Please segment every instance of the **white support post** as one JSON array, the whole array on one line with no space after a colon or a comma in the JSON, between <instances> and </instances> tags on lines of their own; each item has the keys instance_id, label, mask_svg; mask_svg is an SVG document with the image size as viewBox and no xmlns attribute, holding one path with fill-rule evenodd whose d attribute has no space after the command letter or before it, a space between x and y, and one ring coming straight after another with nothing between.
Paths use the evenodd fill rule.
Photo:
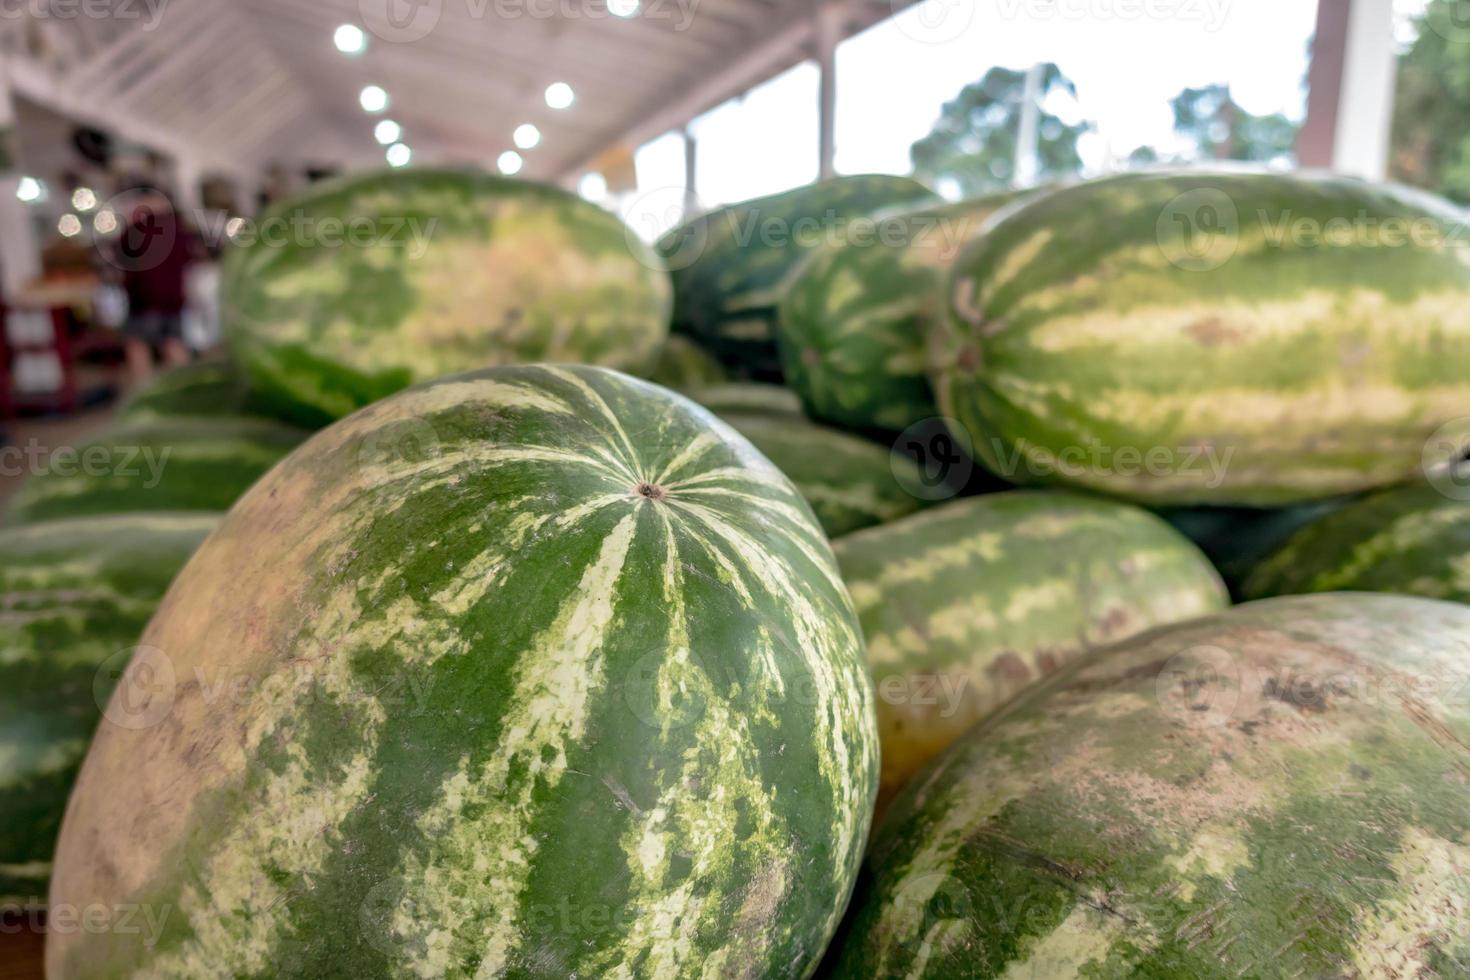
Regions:
<instances>
[{"instance_id":1,"label":"white support post","mask_svg":"<svg viewBox=\"0 0 1470 980\"><path fill-rule=\"evenodd\" d=\"M1038 151L1040 104L1044 65L1036 62L1028 71L1024 82L1017 137L1013 179L1013 186L1023 189L1034 186L1037 182L1039 169Z\"/></svg>"},{"instance_id":2,"label":"white support post","mask_svg":"<svg viewBox=\"0 0 1470 980\"><path fill-rule=\"evenodd\" d=\"M840 6L820 0L814 0L813 46L820 73L819 86L819 179L827 179L835 176L835 124L836 90L835 50L841 36L842 26L841 22L842 10Z\"/></svg>"},{"instance_id":3,"label":"white support post","mask_svg":"<svg viewBox=\"0 0 1470 980\"><path fill-rule=\"evenodd\" d=\"M40 249L29 209L16 195L22 173L19 161L12 159L10 168L0 173L0 294L12 302L23 286L37 277L41 271ZM16 119L12 97L4 72L0 70L0 130L9 133L9 151L14 152L19 142L15 129Z\"/></svg>"},{"instance_id":4,"label":"white support post","mask_svg":"<svg viewBox=\"0 0 1470 980\"><path fill-rule=\"evenodd\" d=\"M1299 159L1302 166L1323 168L1378 181L1387 175L1397 63L1394 47L1393 0L1319 0L1317 29L1309 78L1308 116L1299 140Z\"/></svg>"},{"instance_id":5,"label":"white support post","mask_svg":"<svg viewBox=\"0 0 1470 980\"><path fill-rule=\"evenodd\" d=\"M699 209L697 178L697 155L698 141L691 129L687 127L682 132L684 147L684 195L682 220L687 221L697 216Z\"/></svg>"}]
</instances>

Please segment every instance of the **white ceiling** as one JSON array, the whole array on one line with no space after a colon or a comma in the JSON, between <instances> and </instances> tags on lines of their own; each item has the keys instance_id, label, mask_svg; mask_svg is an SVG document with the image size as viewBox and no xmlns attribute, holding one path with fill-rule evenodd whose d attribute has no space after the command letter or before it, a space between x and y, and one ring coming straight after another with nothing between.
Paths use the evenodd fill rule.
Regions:
<instances>
[{"instance_id":1,"label":"white ceiling","mask_svg":"<svg viewBox=\"0 0 1470 980\"><path fill-rule=\"evenodd\" d=\"M207 168L245 174L273 161L369 165L383 160L370 117L358 105L358 92L369 82L383 86L393 100L386 115L399 122L419 161L493 163L521 122L535 123L544 135L540 146L525 153L525 176L551 180L573 178L609 147L630 147L667 130L810 55L815 0L644 0L638 15L625 19L610 15L605 0L28 0L20 17L12 5L0 19L0 52L13 90L54 110L196 161ZM835 0L845 37L895 12L913 0ZM333 47L333 30L346 22L368 29L368 48L361 56L344 56ZM556 112L544 103L543 92L552 81L568 81L578 96L571 109ZM401 31L383 19L385 10L417 18Z\"/></svg>"}]
</instances>

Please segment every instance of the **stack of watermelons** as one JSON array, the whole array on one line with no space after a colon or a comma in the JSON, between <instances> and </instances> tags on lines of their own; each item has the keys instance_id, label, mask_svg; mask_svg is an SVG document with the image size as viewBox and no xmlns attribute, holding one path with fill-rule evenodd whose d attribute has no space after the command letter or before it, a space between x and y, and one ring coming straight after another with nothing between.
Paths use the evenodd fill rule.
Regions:
<instances>
[{"instance_id":1,"label":"stack of watermelons","mask_svg":"<svg viewBox=\"0 0 1470 980\"><path fill-rule=\"evenodd\" d=\"M101 466L38 476L17 501L0 536L0 641L7 672L0 892L38 902L49 875L53 976L979 977L1448 976L1470 969L1470 608L1470 574L1470 494L1461 489L1470 418L1470 277L1450 205L1355 181L1272 173L1142 173L947 206L905 178L847 177L702 215L647 249L609 214L556 190L469 172L414 170L334 181L261 217L283 230L229 256L222 295L232 357L166 375L93 445L96 461L134 451L140 478ZM68 809L52 869L60 805L105 705ZM332 221L359 234L317 236Z\"/></svg>"}]
</instances>

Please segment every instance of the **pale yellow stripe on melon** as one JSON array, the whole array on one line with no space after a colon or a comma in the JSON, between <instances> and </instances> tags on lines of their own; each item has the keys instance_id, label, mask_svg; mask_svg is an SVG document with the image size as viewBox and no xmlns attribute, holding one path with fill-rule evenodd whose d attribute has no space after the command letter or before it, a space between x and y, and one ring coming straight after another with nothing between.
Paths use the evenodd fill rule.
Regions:
<instances>
[{"instance_id":1,"label":"pale yellow stripe on melon","mask_svg":"<svg viewBox=\"0 0 1470 980\"><path fill-rule=\"evenodd\" d=\"M784 938L776 927L776 915L789 887L790 841L774 811L774 789L763 785L759 743L750 733L746 699L762 700L770 685L742 676L742 689L752 684L737 708L725 699L691 655L682 568L678 558L674 528L667 515L659 513L667 541L662 580L669 625L666 656L661 660L655 683L656 715L663 720L658 739L667 749L686 745L679 775L662 781L667 787L652 807L636 814L622 840L630 876L627 907L636 913L623 931L622 943L606 953L601 970L620 964L620 975L632 976L628 964L638 963L639 975L657 977L684 975L693 965L730 958L747 964ZM735 883L728 878L732 858L737 856L760 876L745 892L763 899L752 905L748 897L738 911L708 897ZM670 857L675 851L690 862L686 878L677 885L667 879ZM684 729L678 704L691 701L703 709L689 732ZM695 944L701 936L722 935L731 939L728 947L705 953Z\"/></svg>"},{"instance_id":2,"label":"pale yellow stripe on melon","mask_svg":"<svg viewBox=\"0 0 1470 980\"><path fill-rule=\"evenodd\" d=\"M1031 265L1054 240L1054 233L1049 229L1040 229L1010 250L994 273L986 277L981 284L981 292L977 299L978 306L982 309L990 304L997 292L1009 285Z\"/></svg>"},{"instance_id":3,"label":"pale yellow stripe on melon","mask_svg":"<svg viewBox=\"0 0 1470 980\"><path fill-rule=\"evenodd\" d=\"M758 508L769 516L779 516L795 527L803 525L810 520L805 513L789 502L725 487L705 486L680 488L677 499L670 502L676 504L682 501L694 500L706 505L713 505L721 499Z\"/></svg>"},{"instance_id":4,"label":"pale yellow stripe on melon","mask_svg":"<svg viewBox=\"0 0 1470 980\"><path fill-rule=\"evenodd\" d=\"M1189 849L1180 854L1170 856L1165 863L1177 873L1177 894L1184 903L1192 902L1199 883L1208 878L1227 880L1238 869L1248 867L1251 862L1250 850L1239 825L1224 823L1203 827L1190 843Z\"/></svg>"},{"instance_id":5,"label":"pale yellow stripe on melon","mask_svg":"<svg viewBox=\"0 0 1470 980\"><path fill-rule=\"evenodd\" d=\"M635 470L639 455L627 433L618 414L614 412L603 398L587 381L577 374L558 366L542 367L543 371L577 388L582 394L598 411L617 437L621 450L625 455L625 464L630 472Z\"/></svg>"},{"instance_id":6,"label":"pale yellow stripe on melon","mask_svg":"<svg viewBox=\"0 0 1470 980\"><path fill-rule=\"evenodd\" d=\"M1038 352L1061 353L1114 348L1123 340L1134 350L1175 343L1190 337L1189 330L1202 324L1218 324L1239 339L1228 337L1220 342L1222 348L1286 340L1306 332L1318 333L1327 325L1346 326L1354 343L1382 344L1384 350L1398 350L1432 330L1451 341L1470 339L1470 292L1456 291L1420 294L1408 303L1375 290L1351 289L1344 293L1311 288L1292 298L1274 298L1264 302L1243 299L1133 307L1125 310L1108 309L1055 317L1040 323L1026 334L1029 346ZM1369 361L1363 366L1371 371L1374 366Z\"/></svg>"},{"instance_id":7,"label":"pale yellow stripe on melon","mask_svg":"<svg viewBox=\"0 0 1470 980\"><path fill-rule=\"evenodd\" d=\"M683 469L699 461L713 449L724 444L723 440L716 437L713 433L703 432L680 450L654 478L653 482L666 486L670 485L670 481Z\"/></svg>"},{"instance_id":8,"label":"pale yellow stripe on melon","mask_svg":"<svg viewBox=\"0 0 1470 980\"><path fill-rule=\"evenodd\" d=\"M999 562L1005 555L1006 534L998 532L984 532L964 537L949 545L927 549L918 557L886 563L875 578L848 577L854 602L859 611L867 611L884 602L891 590L903 586L932 582L955 570L974 564L982 565ZM936 517L920 515L872 532L866 532L862 542L865 549L872 541L908 537L925 524L937 523ZM844 551L844 542L840 541L834 546L840 558ZM874 533L881 534L883 538L874 538Z\"/></svg>"},{"instance_id":9,"label":"pale yellow stripe on melon","mask_svg":"<svg viewBox=\"0 0 1470 980\"><path fill-rule=\"evenodd\" d=\"M549 524L561 529L574 528L603 508L613 504L628 502L632 492L604 494L590 499L581 504L563 511L541 512L525 511L508 522L505 529L508 540L503 541L487 542L491 546L513 552L523 547L527 539L537 534ZM508 556L502 552L499 557L503 560L514 560L514 554Z\"/></svg>"},{"instance_id":10,"label":"pale yellow stripe on melon","mask_svg":"<svg viewBox=\"0 0 1470 980\"><path fill-rule=\"evenodd\" d=\"M868 688L837 666L850 660L844 644L860 651L861 641L812 606L809 586L784 562L755 539L711 509L681 501L681 509L697 519L732 550L747 573L791 611L794 635L788 638L791 654L802 658L812 683L815 742L819 749L820 766L838 806L836 824L833 829L834 876L839 879L846 873L847 857L858 836L865 813L857 802L861 797L855 774L868 772L876 761L874 744L861 732L848 731L845 726L866 724L872 708L866 696ZM829 561L816 561L815 568L829 570L839 595L847 595ZM865 756L860 759L850 758L849 749L856 746ZM834 910L831 925L835 927L838 911ZM799 536L790 540L806 545Z\"/></svg>"},{"instance_id":11,"label":"pale yellow stripe on melon","mask_svg":"<svg viewBox=\"0 0 1470 980\"><path fill-rule=\"evenodd\" d=\"M411 852L400 870L406 901L394 912L397 964L412 975L439 977L452 965L480 952L479 976L501 976L519 943L518 909L538 842L531 832L536 792L557 786L567 770L567 750L584 736L592 693L604 683L603 645L612 621L618 581L639 524L636 508L614 527L549 626L518 659L518 670L493 757L474 774L465 773L450 780L442 797L419 818L416 826L431 844L427 858ZM454 933L456 923L477 923L472 936Z\"/></svg>"},{"instance_id":12,"label":"pale yellow stripe on melon","mask_svg":"<svg viewBox=\"0 0 1470 980\"><path fill-rule=\"evenodd\" d=\"M385 464L362 465L361 482L368 487L378 487L405 483L413 492L398 500L394 506L400 506L412 496L464 481L466 473L473 473L476 466L491 467L510 464L533 463L586 466L601 470L611 479L624 483L635 482L630 474L611 468L608 459L554 447L474 444L440 451L426 459L412 461L395 458Z\"/></svg>"},{"instance_id":13,"label":"pale yellow stripe on melon","mask_svg":"<svg viewBox=\"0 0 1470 980\"><path fill-rule=\"evenodd\" d=\"M5 741L0 737L0 787L5 787L18 780L28 781L39 775L46 775L61 772L76 764L87 748L88 739L76 738L38 743L33 737L23 736L20 742Z\"/></svg>"},{"instance_id":14,"label":"pale yellow stripe on melon","mask_svg":"<svg viewBox=\"0 0 1470 980\"><path fill-rule=\"evenodd\" d=\"M1010 962L1001 980L1049 980L1053 978L1081 976L1087 967L1105 959L1113 944L1127 932L1130 942L1147 947L1152 944L1148 937L1137 935L1136 930L1124 916L1106 913L1087 904L1078 904L1058 926L1028 949L1025 958ZM1098 896L1099 904L1106 896Z\"/></svg>"},{"instance_id":15,"label":"pale yellow stripe on melon","mask_svg":"<svg viewBox=\"0 0 1470 980\"><path fill-rule=\"evenodd\" d=\"M667 490L677 490L712 483L743 483L755 486L784 491L789 490L789 483L779 471L762 457L762 465L747 467L740 466L720 467L680 480L672 481L664 485Z\"/></svg>"},{"instance_id":16,"label":"pale yellow stripe on melon","mask_svg":"<svg viewBox=\"0 0 1470 980\"><path fill-rule=\"evenodd\" d=\"M166 513L146 513L65 519L0 529L0 554L5 546L21 544L37 539L44 541L54 540L60 533L68 531L93 535L100 539L121 533L135 531L163 535L176 532L190 532L203 533L218 525L221 517L213 514Z\"/></svg>"},{"instance_id":17,"label":"pale yellow stripe on melon","mask_svg":"<svg viewBox=\"0 0 1470 980\"><path fill-rule=\"evenodd\" d=\"M1408 513L1353 548L1350 559L1340 567L1315 576L1312 580L1314 591L1336 591L1354 582L1358 577L1386 559L1434 541L1447 530L1465 522L1467 513L1463 508L1446 508Z\"/></svg>"},{"instance_id":18,"label":"pale yellow stripe on melon","mask_svg":"<svg viewBox=\"0 0 1470 980\"><path fill-rule=\"evenodd\" d=\"M1464 924L1470 916L1470 846L1442 839L1414 826L1405 829L1400 850L1391 861L1396 875L1388 896L1359 912L1352 959L1364 977L1428 977L1437 975L1430 958L1446 937L1464 935ZM1463 956L1469 951L1462 939L1458 949L1444 950Z\"/></svg>"},{"instance_id":19,"label":"pale yellow stripe on melon","mask_svg":"<svg viewBox=\"0 0 1470 980\"><path fill-rule=\"evenodd\" d=\"M0 875L4 875L16 877L38 877L49 875L52 867L52 862L46 861L35 861L20 863L0 863Z\"/></svg>"}]
</instances>

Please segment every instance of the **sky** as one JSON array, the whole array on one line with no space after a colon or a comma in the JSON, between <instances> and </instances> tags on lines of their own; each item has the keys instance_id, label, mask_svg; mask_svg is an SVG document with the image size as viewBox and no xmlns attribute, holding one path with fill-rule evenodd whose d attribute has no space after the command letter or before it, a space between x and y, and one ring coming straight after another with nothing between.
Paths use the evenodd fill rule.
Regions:
<instances>
[{"instance_id":1,"label":"sky","mask_svg":"<svg viewBox=\"0 0 1470 980\"><path fill-rule=\"evenodd\" d=\"M1299 122L1305 115L1305 79L1317 0L927 0L843 43L837 50L836 168L840 173L909 172L908 146L928 133L944 103L995 66L1021 69L1039 61L1055 61L1077 87L1077 98L1050 102L1046 108L1069 121L1087 119L1096 126L1079 147L1089 172L1101 172L1142 144L1164 152L1185 148L1173 131L1169 100L1185 88L1227 82L1237 103L1254 114L1280 112ZM701 203L708 207L783 190L812 180L816 176L818 71L809 61L698 118L690 126L698 142L696 181ZM621 208L633 226L654 230L673 221L669 207L649 214L645 204L683 186L684 156L682 138L671 133L641 148L636 156L639 190ZM1427 0L1394 0L1404 42L1413 36L1404 27Z\"/></svg>"}]
</instances>

